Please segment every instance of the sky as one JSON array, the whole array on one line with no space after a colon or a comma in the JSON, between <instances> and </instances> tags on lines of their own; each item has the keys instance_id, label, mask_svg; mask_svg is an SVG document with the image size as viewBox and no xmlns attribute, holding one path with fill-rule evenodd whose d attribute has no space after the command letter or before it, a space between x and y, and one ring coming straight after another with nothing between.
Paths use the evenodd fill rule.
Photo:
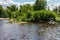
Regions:
<instances>
[{"instance_id":1,"label":"sky","mask_svg":"<svg viewBox=\"0 0 60 40\"><path fill-rule=\"evenodd\" d=\"M2 5L4 7L9 6L13 4L15 4L17 6L25 4L27 4L27 3L32 5L35 1L36 0L0 0L0 5Z\"/></svg>"},{"instance_id":2,"label":"sky","mask_svg":"<svg viewBox=\"0 0 60 40\"><path fill-rule=\"evenodd\" d=\"M60 0L48 0L48 5L53 4L57 6L58 5L59 5L60 4ZM56 4L57 4L57 5L56 5Z\"/></svg>"},{"instance_id":3,"label":"sky","mask_svg":"<svg viewBox=\"0 0 60 40\"><path fill-rule=\"evenodd\" d=\"M18 2L22 3L27 2L34 2L36 0L13 0L14 2Z\"/></svg>"},{"instance_id":4,"label":"sky","mask_svg":"<svg viewBox=\"0 0 60 40\"><path fill-rule=\"evenodd\" d=\"M35 1L36 0L0 0L0 4L4 6L5 8L5 6L14 4L18 6L21 5L26 4L27 3L32 5ZM47 0L48 4L47 2L48 6L50 6L50 8L53 8L55 6L59 6L60 4L60 0Z\"/></svg>"},{"instance_id":5,"label":"sky","mask_svg":"<svg viewBox=\"0 0 60 40\"><path fill-rule=\"evenodd\" d=\"M51 10L53 10L51 9L55 7L58 6L56 7L60 6L60 0L47 0L48 3L47 3Z\"/></svg>"},{"instance_id":6,"label":"sky","mask_svg":"<svg viewBox=\"0 0 60 40\"><path fill-rule=\"evenodd\" d=\"M30 3L31 4L35 2L35 0L0 0L0 4L19 4ZM59 5L60 4L60 0L47 0L49 6L51 4L56 4L54 5L58 4Z\"/></svg>"}]
</instances>

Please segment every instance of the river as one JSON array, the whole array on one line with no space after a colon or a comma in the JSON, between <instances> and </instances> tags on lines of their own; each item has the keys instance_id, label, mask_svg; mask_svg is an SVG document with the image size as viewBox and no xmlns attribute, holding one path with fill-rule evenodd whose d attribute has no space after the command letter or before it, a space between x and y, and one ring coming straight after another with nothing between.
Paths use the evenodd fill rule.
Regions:
<instances>
[{"instance_id":1,"label":"river","mask_svg":"<svg viewBox=\"0 0 60 40\"><path fill-rule=\"evenodd\" d=\"M34 23L36 24L31 23L25 24L15 24L17 23L13 24L10 24L8 20L0 20L0 40L60 40L60 24L55 25L47 27L46 26L45 28L43 24L38 24Z\"/></svg>"}]
</instances>

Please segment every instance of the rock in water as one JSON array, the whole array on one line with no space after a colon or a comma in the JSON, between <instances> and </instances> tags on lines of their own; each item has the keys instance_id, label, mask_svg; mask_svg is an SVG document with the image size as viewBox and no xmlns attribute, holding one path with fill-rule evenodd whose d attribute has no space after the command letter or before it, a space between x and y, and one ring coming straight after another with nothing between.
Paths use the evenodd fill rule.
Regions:
<instances>
[{"instance_id":1,"label":"rock in water","mask_svg":"<svg viewBox=\"0 0 60 40\"><path fill-rule=\"evenodd\" d=\"M55 24L56 22L51 20L50 22L49 20L49 24Z\"/></svg>"}]
</instances>

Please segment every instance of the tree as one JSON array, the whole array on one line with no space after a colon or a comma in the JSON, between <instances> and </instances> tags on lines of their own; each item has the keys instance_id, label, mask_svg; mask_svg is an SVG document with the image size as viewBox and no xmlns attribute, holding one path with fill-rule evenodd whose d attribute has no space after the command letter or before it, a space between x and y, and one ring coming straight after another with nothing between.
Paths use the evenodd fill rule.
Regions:
<instances>
[{"instance_id":1,"label":"tree","mask_svg":"<svg viewBox=\"0 0 60 40\"><path fill-rule=\"evenodd\" d=\"M45 10L47 5L47 1L45 0L36 0L36 1L33 7L35 11L36 10Z\"/></svg>"},{"instance_id":2,"label":"tree","mask_svg":"<svg viewBox=\"0 0 60 40\"><path fill-rule=\"evenodd\" d=\"M12 10L11 12L8 8L6 11L6 12L9 19L13 18L13 15Z\"/></svg>"},{"instance_id":3,"label":"tree","mask_svg":"<svg viewBox=\"0 0 60 40\"><path fill-rule=\"evenodd\" d=\"M26 13L32 11L33 11L33 7L29 4L24 4L26 5L20 5L20 12L25 12Z\"/></svg>"},{"instance_id":4,"label":"tree","mask_svg":"<svg viewBox=\"0 0 60 40\"><path fill-rule=\"evenodd\" d=\"M58 6L58 11L60 14L60 6Z\"/></svg>"},{"instance_id":5,"label":"tree","mask_svg":"<svg viewBox=\"0 0 60 40\"><path fill-rule=\"evenodd\" d=\"M19 9L15 6L17 5L10 5L12 6L8 6L6 7L12 11L17 11Z\"/></svg>"},{"instance_id":6,"label":"tree","mask_svg":"<svg viewBox=\"0 0 60 40\"><path fill-rule=\"evenodd\" d=\"M52 10L57 13L58 13L58 8L56 7Z\"/></svg>"},{"instance_id":7,"label":"tree","mask_svg":"<svg viewBox=\"0 0 60 40\"><path fill-rule=\"evenodd\" d=\"M49 6L48 5L48 10L50 10Z\"/></svg>"},{"instance_id":8,"label":"tree","mask_svg":"<svg viewBox=\"0 0 60 40\"><path fill-rule=\"evenodd\" d=\"M2 15L0 15L4 18L8 18L7 10L5 9L3 10L2 11Z\"/></svg>"},{"instance_id":9,"label":"tree","mask_svg":"<svg viewBox=\"0 0 60 40\"><path fill-rule=\"evenodd\" d=\"M2 12L3 8L1 4L0 6L0 18L2 16Z\"/></svg>"},{"instance_id":10,"label":"tree","mask_svg":"<svg viewBox=\"0 0 60 40\"><path fill-rule=\"evenodd\" d=\"M29 21L31 17L32 13L31 13L33 10L33 6L29 4L24 4L26 5L20 5L20 11L22 15L21 18L22 16L22 20L27 21Z\"/></svg>"}]
</instances>

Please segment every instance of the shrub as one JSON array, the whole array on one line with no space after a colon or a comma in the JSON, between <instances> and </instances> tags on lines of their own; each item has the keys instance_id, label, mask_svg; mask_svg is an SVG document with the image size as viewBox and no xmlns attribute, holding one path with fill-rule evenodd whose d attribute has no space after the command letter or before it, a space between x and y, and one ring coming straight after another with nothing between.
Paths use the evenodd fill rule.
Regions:
<instances>
[{"instance_id":1,"label":"shrub","mask_svg":"<svg viewBox=\"0 0 60 40\"><path fill-rule=\"evenodd\" d=\"M35 22L39 22L40 20L45 21L50 21L51 19L55 20L56 16L55 18L55 13L47 10L40 10L42 11L38 11L34 12L33 21Z\"/></svg>"}]
</instances>

